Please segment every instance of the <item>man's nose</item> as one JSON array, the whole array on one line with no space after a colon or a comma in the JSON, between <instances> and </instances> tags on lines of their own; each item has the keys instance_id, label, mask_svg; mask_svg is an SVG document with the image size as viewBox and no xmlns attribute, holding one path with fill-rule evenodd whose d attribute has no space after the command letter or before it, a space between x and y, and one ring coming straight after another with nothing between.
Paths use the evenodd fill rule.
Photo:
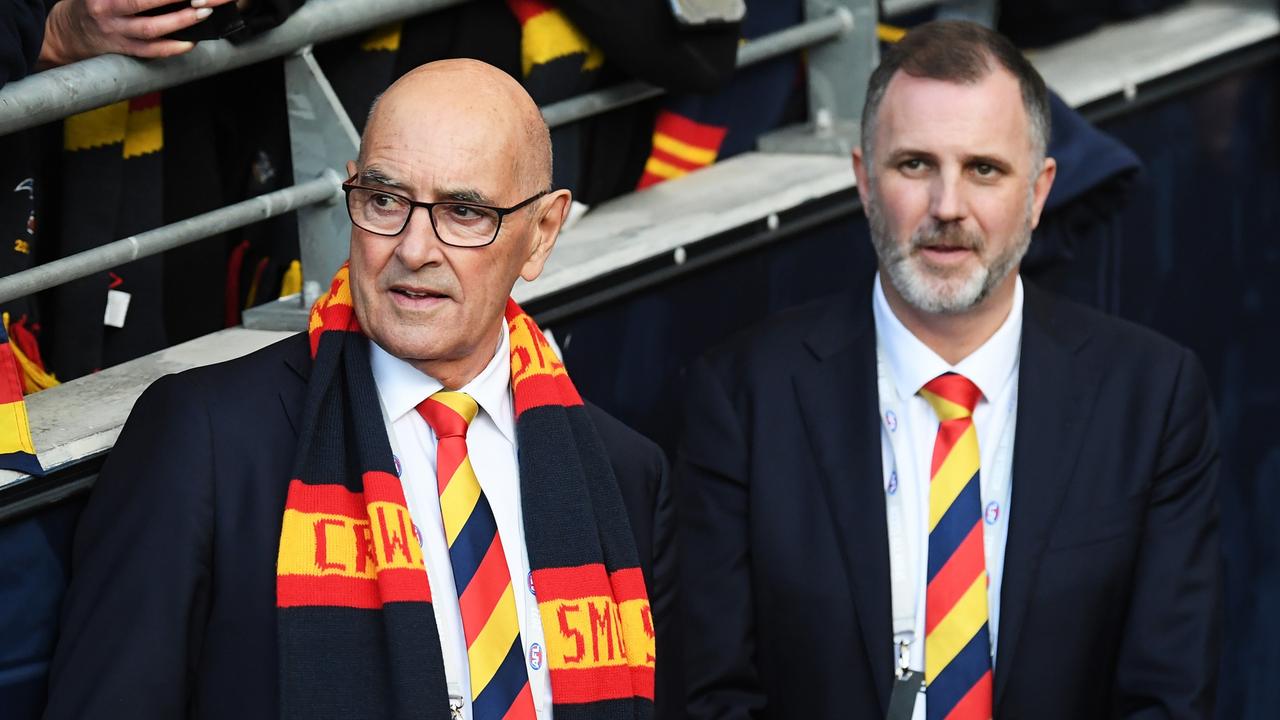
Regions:
<instances>
[{"instance_id":1,"label":"man's nose","mask_svg":"<svg viewBox=\"0 0 1280 720\"><path fill-rule=\"evenodd\" d=\"M432 225L429 210L424 207L416 207L413 212L408 223L400 235L396 253L401 262L410 270L443 263L443 244L439 239Z\"/></svg>"},{"instance_id":2,"label":"man's nose","mask_svg":"<svg viewBox=\"0 0 1280 720\"><path fill-rule=\"evenodd\" d=\"M937 175L931 189L931 203L930 212L936 221L943 223L965 219L967 215L967 203L962 182L958 172L942 172Z\"/></svg>"}]
</instances>

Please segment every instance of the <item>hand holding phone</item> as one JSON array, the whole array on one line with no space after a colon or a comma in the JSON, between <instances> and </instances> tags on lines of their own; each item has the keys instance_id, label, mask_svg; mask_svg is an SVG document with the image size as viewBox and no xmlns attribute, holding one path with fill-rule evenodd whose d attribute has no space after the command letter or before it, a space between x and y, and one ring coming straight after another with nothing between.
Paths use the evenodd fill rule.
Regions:
<instances>
[{"instance_id":1,"label":"hand holding phone","mask_svg":"<svg viewBox=\"0 0 1280 720\"><path fill-rule=\"evenodd\" d=\"M224 38L243 28L244 24L235 2L227 2L221 5L205 7L212 11L209 16L195 23L166 34L165 38L192 42ZM168 4L140 12L138 16L161 16L179 13L191 6L185 1L175 2L169 0Z\"/></svg>"},{"instance_id":2,"label":"hand holding phone","mask_svg":"<svg viewBox=\"0 0 1280 720\"><path fill-rule=\"evenodd\" d=\"M107 53L116 53L144 58L168 57L190 51L194 46L193 40L224 36L223 28L233 31L228 25L227 15L235 22L240 19L234 7L235 0L193 0L189 3L170 0L60 0L50 9L41 56L42 66L65 64ZM214 35L206 35L194 30L214 15L216 10L223 14L223 21L209 27Z\"/></svg>"}]
</instances>

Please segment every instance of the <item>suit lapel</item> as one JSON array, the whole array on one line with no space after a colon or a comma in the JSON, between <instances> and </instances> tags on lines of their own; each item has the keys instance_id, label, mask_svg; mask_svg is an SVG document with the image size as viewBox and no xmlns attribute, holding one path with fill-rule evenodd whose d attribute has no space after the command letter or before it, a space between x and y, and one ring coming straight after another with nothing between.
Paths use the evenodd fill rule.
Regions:
<instances>
[{"instance_id":1,"label":"suit lapel","mask_svg":"<svg viewBox=\"0 0 1280 720\"><path fill-rule=\"evenodd\" d=\"M995 699L997 710L1015 664L1020 631L1029 607L1042 554L1072 475L1086 421L1087 399L1092 396L1096 382L1076 354L1086 338L1082 328L1065 323L1053 312L1056 301L1025 282L1024 321L1020 361L1010 520L1004 563L995 676Z\"/></svg>"},{"instance_id":2,"label":"suit lapel","mask_svg":"<svg viewBox=\"0 0 1280 720\"><path fill-rule=\"evenodd\" d=\"M287 340L291 343L290 352L284 357L284 362L289 371L286 375L289 379L284 382L279 390L279 397L285 414L296 438L299 432L302 414L305 403L306 388L312 364L309 348L309 343L306 333L301 333Z\"/></svg>"},{"instance_id":3,"label":"suit lapel","mask_svg":"<svg viewBox=\"0 0 1280 720\"><path fill-rule=\"evenodd\" d=\"M854 607L883 712L887 707L887 693L892 681L892 647L887 534L882 477L875 356L875 339L868 292L856 292L836 304L805 342L818 360L812 371L794 376L794 385L805 427L822 477L822 483L854 600Z\"/></svg>"}]
</instances>

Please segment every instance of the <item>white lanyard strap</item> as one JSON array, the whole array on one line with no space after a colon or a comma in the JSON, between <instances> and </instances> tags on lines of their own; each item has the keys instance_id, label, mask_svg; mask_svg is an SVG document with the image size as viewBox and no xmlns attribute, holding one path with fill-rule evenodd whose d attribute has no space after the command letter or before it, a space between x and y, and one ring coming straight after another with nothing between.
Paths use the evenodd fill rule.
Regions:
<instances>
[{"instance_id":1,"label":"white lanyard strap","mask_svg":"<svg viewBox=\"0 0 1280 720\"><path fill-rule=\"evenodd\" d=\"M901 656L904 644L908 646L913 642L916 610L915 575L915 563L909 551L903 517L903 500L895 461L890 469L890 477L886 495L886 515L890 556L890 573L894 644ZM900 413L898 394L889 365L881 349L877 346L878 384L878 394L880 405L880 420L882 424L894 422ZM886 428L895 459L899 455L897 435L893 428Z\"/></svg>"}]
</instances>

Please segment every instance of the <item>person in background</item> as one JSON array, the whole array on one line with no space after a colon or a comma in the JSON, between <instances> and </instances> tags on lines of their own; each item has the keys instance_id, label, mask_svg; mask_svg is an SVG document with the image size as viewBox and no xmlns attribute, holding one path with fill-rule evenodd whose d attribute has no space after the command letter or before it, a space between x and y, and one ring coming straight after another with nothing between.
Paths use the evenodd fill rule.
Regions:
<instances>
[{"instance_id":1,"label":"person in background","mask_svg":"<svg viewBox=\"0 0 1280 720\"><path fill-rule=\"evenodd\" d=\"M173 0L61 0L48 7L45 0L10 0L0 15L0 87L10 80L17 80L36 70L62 65L107 53L116 53L145 58L165 57L184 53L194 48L194 42L168 39L165 35L188 28L207 19L213 12L213 8L236 0L192 0L191 5L158 15L144 16L137 14L173 4Z\"/></svg>"}]
</instances>

